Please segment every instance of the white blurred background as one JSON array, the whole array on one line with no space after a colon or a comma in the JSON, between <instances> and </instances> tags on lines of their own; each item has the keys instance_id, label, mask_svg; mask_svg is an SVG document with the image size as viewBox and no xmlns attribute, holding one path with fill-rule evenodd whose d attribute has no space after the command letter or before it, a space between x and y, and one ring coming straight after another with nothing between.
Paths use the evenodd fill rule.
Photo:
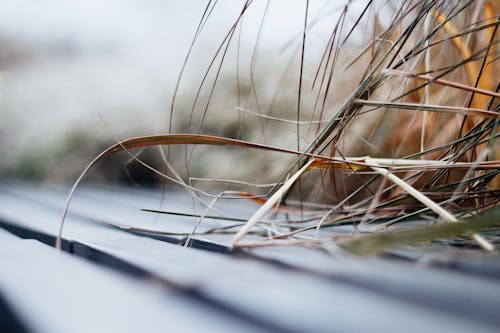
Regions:
<instances>
[{"instance_id":1,"label":"white blurred background","mask_svg":"<svg viewBox=\"0 0 500 333\"><path fill-rule=\"evenodd\" d=\"M139 135L167 133L170 103L178 75L199 21L207 4L206 0L175 1L171 0L0 0L0 135L1 145L0 176L6 176L72 180L105 144L113 143L113 135L121 139ZM259 55L255 76L266 80L271 85L278 81L289 63L283 59L296 58L297 62L305 9L305 1L271 0L258 47ZM180 87L178 103L191 103L211 58L241 11L244 2L230 0L217 3L196 44ZM308 66L315 67L325 45L343 2L310 1L310 22L317 20L308 39ZM267 2L256 0L245 15L239 44L240 71L248 76L251 56L256 44L259 28ZM228 58L229 65L236 60L234 51ZM189 114L176 114L177 122ZM355 18L360 13L352 10L349 17ZM273 69L278 75L270 76L268 69ZM109 127L104 125L98 113L103 116ZM239 105L229 105L236 110Z\"/></svg>"}]
</instances>

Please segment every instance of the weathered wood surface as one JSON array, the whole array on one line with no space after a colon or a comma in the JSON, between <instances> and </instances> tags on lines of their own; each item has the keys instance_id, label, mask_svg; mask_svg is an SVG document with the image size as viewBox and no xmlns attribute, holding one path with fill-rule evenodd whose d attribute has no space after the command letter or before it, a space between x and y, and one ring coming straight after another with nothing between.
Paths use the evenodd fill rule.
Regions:
<instances>
[{"instance_id":1,"label":"weathered wood surface","mask_svg":"<svg viewBox=\"0 0 500 333\"><path fill-rule=\"evenodd\" d=\"M500 303L499 255L485 256L474 251L459 257L453 249L444 249L444 255L437 259L436 252L426 252L416 248L395 251L400 260L393 256L364 259L349 257L341 253L327 254L313 249L298 247L265 248L229 253L224 239L198 235L192 245L201 249L183 247L178 244L185 236L151 237L114 228L101 222L102 220L123 225L162 228L179 232L190 232L194 219L166 215L158 217L151 213L141 212L140 208L158 208L162 191L109 187L81 187L73 201L64 234L65 255L52 248L68 188L35 186L28 184L2 182L0 186L0 227L6 230L0 232L0 289L6 309L2 320L10 324L20 323L28 332L129 331L155 331L171 327L172 331L207 331L344 332L457 331L495 332L500 326L498 311ZM191 212L194 205L188 195L168 194L163 209ZM248 216L256 206L232 204L221 207L232 216ZM209 228L219 222L211 221L200 228Z\"/></svg>"}]
</instances>

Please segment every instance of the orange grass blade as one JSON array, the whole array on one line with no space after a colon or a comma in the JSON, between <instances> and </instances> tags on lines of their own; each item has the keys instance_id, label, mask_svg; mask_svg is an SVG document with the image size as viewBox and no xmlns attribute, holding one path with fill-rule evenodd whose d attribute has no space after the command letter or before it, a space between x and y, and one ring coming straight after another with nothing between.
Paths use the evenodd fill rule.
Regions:
<instances>
[{"instance_id":1,"label":"orange grass blade","mask_svg":"<svg viewBox=\"0 0 500 333\"><path fill-rule=\"evenodd\" d=\"M477 80L477 87L483 89L494 90L498 82L497 72L495 75L495 67L493 63L497 49L496 43L493 43L494 37L496 30L496 26L491 26L485 30L479 33L478 41L483 45L479 46L488 50L484 60L491 64L486 66L476 73L477 76L470 80ZM486 24L493 23L499 19L495 14L495 11L491 3L487 2L484 5L484 14L486 18ZM488 98L485 96L479 96L475 95L471 103L471 108L484 108L488 102ZM474 82L470 83L474 85ZM479 78L476 77L480 75Z\"/></svg>"},{"instance_id":2,"label":"orange grass blade","mask_svg":"<svg viewBox=\"0 0 500 333\"><path fill-rule=\"evenodd\" d=\"M58 234L56 241L56 248L61 249L61 241L64 224L69 208L71 200L77 187L91 168L99 161L117 152L124 151L135 148L164 145L181 145L197 144L241 147L259 149L278 152L296 154L300 155L301 153L289 150L238 140L206 135L175 134L169 135L158 135L138 137L118 142L108 148L91 161L83 171L72 187L68 196L63 212Z\"/></svg>"},{"instance_id":3,"label":"orange grass blade","mask_svg":"<svg viewBox=\"0 0 500 333\"><path fill-rule=\"evenodd\" d=\"M450 39L462 56L463 59L470 59L473 53L464 40L463 36L458 36ZM475 62L469 61L465 63L465 68L470 82L473 84L479 71L479 65ZM451 35L457 35L458 30L452 22L448 20L443 26L443 29ZM432 13L436 18L439 24L441 24L448 19L445 15L434 12Z\"/></svg>"},{"instance_id":4,"label":"orange grass blade","mask_svg":"<svg viewBox=\"0 0 500 333\"><path fill-rule=\"evenodd\" d=\"M116 152L136 148L163 145L209 145L241 147L258 149L285 153L294 154L301 154L300 152L245 141L214 136L195 134L169 134L167 135L160 135L146 136L133 138L116 143L104 151L100 156L99 160Z\"/></svg>"},{"instance_id":5,"label":"orange grass blade","mask_svg":"<svg viewBox=\"0 0 500 333\"><path fill-rule=\"evenodd\" d=\"M118 142L108 148L100 154L92 161L88 164L71 189L63 212L58 234L56 241L56 248L61 249L61 238L65 220L67 215L70 203L74 193L77 187L89 170L99 161L115 153L135 148L139 148L151 146L168 145L211 145L249 148L297 155L300 156L314 156L311 154L307 154L296 151L260 144L239 140L207 135L183 134L170 134L168 135L160 135L146 136L133 138ZM341 162L343 160L337 159ZM350 164L356 162L349 162ZM157 172L165 176L158 171Z\"/></svg>"}]
</instances>

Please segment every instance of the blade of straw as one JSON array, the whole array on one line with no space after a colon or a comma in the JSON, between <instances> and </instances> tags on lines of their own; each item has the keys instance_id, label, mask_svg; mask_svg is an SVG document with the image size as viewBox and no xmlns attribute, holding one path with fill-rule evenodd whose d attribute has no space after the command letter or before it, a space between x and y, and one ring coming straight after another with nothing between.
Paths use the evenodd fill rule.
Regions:
<instances>
[{"instance_id":1,"label":"blade of straw","mask_svg":"<svg viewBox=\"0 0 500 333\"><path fill-rule=\"evenodd\" d=\"M310 159L306 164L284 183L254 214L240 230L235 235L230 242L230 247L233 248L237 246L237 242L249 232L252 227L256 225L267 212L279 202L281 197L285 194L298 179L298 178L308 170L314 159Z\"/></svg>"},{"instance_id":2,"label":"blade of straw","mask_svg":"<svg viewBox=\"0 0 500 333\"><path fill-rule=\"evenodd\" d=\"M402 188L408 193L442 218L446 222L453 223L458 222L458 219L422 193L403 180L387 170L383 168L379 167L371 166L371 168ZM470 236L485 250L490 251L495 251L495 247L480 235L475 233ZM369 164L377 165L373 162Z\"/></svg>"}]
</instances>

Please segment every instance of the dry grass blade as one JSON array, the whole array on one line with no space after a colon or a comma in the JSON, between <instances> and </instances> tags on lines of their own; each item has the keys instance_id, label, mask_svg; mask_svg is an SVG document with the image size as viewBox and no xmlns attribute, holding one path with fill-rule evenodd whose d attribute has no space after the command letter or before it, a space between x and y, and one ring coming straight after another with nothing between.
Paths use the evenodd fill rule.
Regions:
<instances>
[{"instance_id":1,"label":"dry grass blade","mask_svg":"<svg viewBox=\"0 0 500 333\"><path fill-rule=\"evenodd\" d=\"M468 59L472 56L472 52L462 36L458 36L458 37L450 39L462 55L463 59ZM446 31L451 35L457 35L458 30L453 23L443 14L435 13L436 18L440 24L444 23L443 28ZM472 62L465 63L465 67L470 79L474 80L475 76L479 71L476 63Z\"/></svg>"},{"instance_id":2,"label":"dry grass blade","mask_svg":"<svg viewBox=\"0 0 500 333\"><path fill-rule=\"evenodd\" d=\"M240 224L233 224L233 225L217 227L199 232L173 232L147 228L130 226L123 225L119 223L107 221L100 221L103 223L112 227L132 232L144 233L156 235L175 236L184 236L189 237L195 235L204 235L216 232L220 232L230 230L240 226Z\"/></svg>"},{"instance_id":3,"label":"dry grass blade","mask_svg":"<svg viewBox=\"0 0 500 333\"><path fill-rule=\"evenodd\" d=\"M447 106L437 105L430 105L414 103L401 103L381 101L373 101L356 99L354 102L359 105L379 107L392 108L406 110L440 112L461 114L469 116L480 116L485 118L494 119L500 119L500 113L481 109L477 109L462 107Z\"/></svg>"},{"instance_id":4,"label":"dry grass blade","mask_svg":"<svg viewBox=\"0 0 500 333\"><path fill-rule=\"evenodd\" d=\"M187 213L171 211L152 209L141 209L141 211L149 212L153 213L170 215L177 216L188 217L199 218L203 217L204 219L208 219L220 221L237 222L241 222L241 226L248 220L243 218L223 216L213 215L206 215L190 213ZM274 220L261 220L260 223L264 223L269 224L273 223L276 224L282 224L283 226L287 226L287 223L296 223L305 222L302 220L292 220L288 219L281 221L273 219Z\"/></svg>"},{"instance_id":5,"label":"dry grass blade","mask_svg":"<svg viewBox=\"0 0 500 333\"><path fill-rule=\"evenodd\" d=\"M200 145L198 144L225 146L236 146L248 148L261 149L272 151L296 154L300 153L284 149L263 145L237 140L205 135L177 134L162 135L138 137L118 142L108 148L100 154L92 161L86 167L74 184L69 193L66 204L64 208L58 234L56 241L56 248L61 249L61 241L64 224L72 198L77 187L91 168L99 161L115 153L122 151L128 151L129 149L163 145ZM133 159L138 159L134 155Z\"/></svg>"},{"instance_id":6,"label":"dry grass blade","mask_svg":"<svg viewBox=\"0 0 500 333\"><path fill-rule=\"evenodd\" d=\"M128 139L115 144L104 151L99 157L99 159L103 158L119 151L136 148L163 145L205 145L228 146L238 146L246 148L252 148L285 153L300 154L298 152L281 148L260 144L234 139L227 138L208 135L194 134L172 134L168 135L160 135L146 136Z\"/></svg>"},{"instance_id":7,"label":"dry grass blade","mask_svg":"<svg viewBox=\"0 0 500 333\"><path fill-rule=\"evenodd\" d=\"M141 209L141 211L149 212L153 213L171 215L175 216L192 217L199 218L203 217L205 219L210 219L223 221L240 222L246 222L246 220L241 218L223 216L209 215L205 215L190 213L177 212L173 211L169 211L153 209Z\"/></svg>"},{"instance_id":8,"label":"dry grass blade","mask_svg":"<svg viewBox=\"0 0 500 333\"><path fill-rule=\"evenodd\" d=\"M500 161L465 162L458 162L438 160L426 160L404 159L376 158L366 157L354 158L346 157L343 161L324 158L315 158L310 167L312 169L332 169L356 172L375 166L389 168L393 171L398 171L398 172L414 170L427 171L441 169L468 169L473 168L477 170L494 170L500 168Z\"/></svg>"},{"instance_id":9,"label":"dry grass blade","mask_svg":"<svg viewBox=\"0 0 500 333\"><path fill-rule=\"evenodd\" d=\"M235 235L230 242L230 247L233 248L239 247L238 246L237 242L249 232L251 228L257 224L264 216L270 210L274 207L295 183L309 168L313 161L312 159L307 163L291 177L265 202L265 204L261 206L247 222Z\"/></svg>"},{"instance_id":10,"label":"dry grass blade","mask_svg":"<svg viewBox=\"0 0 500 333\"><path fill-rule=\"evenodd\" d=\"M207 145L226 146L247 148L264 150L297 155L302 155L302 153L290 150L239 140L206 135L182 134L171 134L169 135L160 135L139 137L126 140L117 143L109 147L95 158L83 171L71 189L64 209L56 242L56 247L60 249L61 245L61 238L64 224L68 211L71 200L77 187L89 170L99 161L115 153L131 149L163 145ZM302 172L307 171L308 167ZM310 160L312 164L313 159Z\"/></svg>"},{"instance_id":11,"label":"dry grass blade","mask_svg":"<svg viewBox=\"0 0 500 333\"><path fill-rule=\"evenodd\" d=\"M383 71L384 74L388 74L392 75L403 76L417 79L424 80L428 82L435 83L440 85L459 89L484 95L492 97L500 98L500 93L493 91L482 89L468 85L462 84L455 82L443 79L435 78L429 75L421 75L408 72L387 69Z\"/></svg>"},{"instance_id":12,"label":"dry grass blade","mask_svg":"<svg viewBox=\"0 0 500 333\"><path fill-rule=\"evenodd\" d=\"M458 219L440 206L431 200L426 196L422 193L398 177L391 173L385 169L378 167L370 167L375 171L379 173L393 182L402 188L412 196L430 209L443 219L445 222L454 223L458 222ZM483 237L477 234L472 234L472 236L484 250L491 251L495 250L494 246L483 238Z\"/></svg>"},{"instance_id":13,"label":"dry grass blade","mask_svg":"<svg viewBox=\"0 0 500 333\"><path fill-rule=\"evenodd\" d=\"M480 215L452 224L442 224L429 226L408 230L397 231L380 234L361 236L336 243L342 248L354 254L361 255L373 255L394 247L409 245L432 241L438 239L450 238L465 234L469 234L477 232L487 228L500 227L500 207L496 207Z\"/></svg>"}]
</instances>

